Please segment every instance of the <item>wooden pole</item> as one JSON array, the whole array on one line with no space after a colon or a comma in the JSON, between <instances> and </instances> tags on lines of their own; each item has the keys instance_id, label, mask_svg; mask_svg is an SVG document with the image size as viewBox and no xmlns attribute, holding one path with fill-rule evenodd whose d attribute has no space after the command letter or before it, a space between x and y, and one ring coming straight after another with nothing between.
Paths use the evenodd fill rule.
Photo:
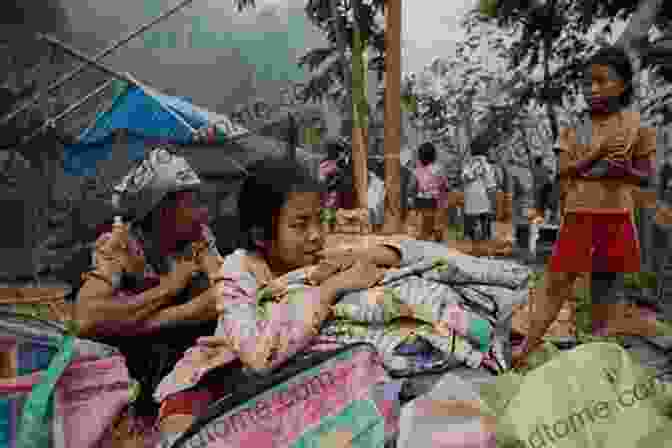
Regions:
<instances>
[{"instance_id":1,"label":"wooden pole","mask_svg":"<svg viewBox=\"0 0 672 448\"><path fill-rule=\"evenodd\" d=\"M72 104L62 112L55 117L47 119L43 125L31 134L24 140L20 143L24 145L29 142L34 138L41 134L46 128L55 126L56 123L78 109L87 102L97 96L109 87L112 81L108 80L93 91L73 104Z\"/></svg>"},{"instance_id":2,"label":"wooden pole","mask_svg":"<svg viewBox=\"0 0 672 448\"><path fill-rule=\"evenodd\" d=\"M364 72L363 59L362 36L359 29L359 8L362 0L356 0L352 3L354 11L354 33L352 55L352 75L351 102L353 110L352 135L352 160L353 178L356 196L356 208L368 209L368 132L368 120L364 92Z\"/></svg>"},{"instance_id":3,"label":"wooden pole","mask_svg":"<svg viewBox=\"0 0 672 448\"><path fill-rule=\"evenodd\" d=\"M102 63L98 62L95 57L91 57L63 42L51 36L44 36L43 39L52 45L54 45L60 48L65 52L76 58L81 60L114 78L128 82L136 86L138 82L132 77L127 74L115 70ZM49 91L49 88L45 89Z\"/></svg>"},{"instance_id":4,"label":"wooden pole","mask_svg":"<svg viewBox=\"0 0 672 448\"><path fill-rule=\"evenodd\" d=\"M403 233L401 203L401 171L400 162L401 143L400 139L401 115L400 99L401 79L401 20L402 0L387 0L385 7L385 93L385 123L384 127L385 177L386 194L385 199L385 208L384 233Z\"/></svg>"}]
</instances>

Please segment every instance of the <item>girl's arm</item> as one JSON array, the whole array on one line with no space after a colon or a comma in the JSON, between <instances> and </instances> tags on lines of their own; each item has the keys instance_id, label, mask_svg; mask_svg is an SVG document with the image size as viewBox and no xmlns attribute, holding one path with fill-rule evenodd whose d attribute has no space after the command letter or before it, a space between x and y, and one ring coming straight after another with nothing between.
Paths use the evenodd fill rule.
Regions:
<instances>
[{"instance_id":1,"label":"girl's arm","mask_svg":"<svg viewBox=\"0 0 672 448\"><path fill-rule=\"evenodd\" d=\"M559 155L559 169L558 173L559 177L574 177L588 170L595 161L601 158L603 151L602 147L591 148L591 151L581 160L577 160L571 157L567 149L563 149L569 146L561 146L561 151Z\"/></svg>"},{"instance_id":2,"label":"girl's arm","mask_svg":"<svg viewBox=\"0 0 672 448\"><path fill-rule=\"evenodd\" d=\"M576 158L573 150L576 144L576 129L574 133L570 128L561 128L559 138L559 147L560 151L558 157L558 177L562 178L571 177L575 177L588 171L597 159L598 160L603 156L606 149L605 145L599 144L589 145L590 151L580 160Z\"/></svg>"},{"instance_id":3,"label":"girl's arm","mask_svg":"<svg viewBox=\"0 0 672 448\"><path fill-rule=\"evenodd\" d=\"M321 257L327 261L333 262L337 264L351 264L358 260L364 260L378 266L386 266L396 268L400 266L401 262L401 255L400 250L392 247L392 245L378 244L366 247L325 249L321 252Z\"/></svg>"},{"instance_id":4,"label":"girl's arm","mask_svg":"<svg viewBox=\"0 0 672 448\"><path fill-rule=\"evenodd\" d=\"M318 332L322 323L331 312L331 305L337 300L339 284L326 280L321 287L308 290L299 305L287 303L275 304L271 307L271 315L266 319L261 319L258 315L255 293L250 294L234 282L222 280L217 284L221 293L220 304L221 316L216 335L210 338L201 338L201 342L210 345L223 344L236 353L244 365L259 374L264 374L281 364L305 348Z\"/></svg>"}]
</instances>

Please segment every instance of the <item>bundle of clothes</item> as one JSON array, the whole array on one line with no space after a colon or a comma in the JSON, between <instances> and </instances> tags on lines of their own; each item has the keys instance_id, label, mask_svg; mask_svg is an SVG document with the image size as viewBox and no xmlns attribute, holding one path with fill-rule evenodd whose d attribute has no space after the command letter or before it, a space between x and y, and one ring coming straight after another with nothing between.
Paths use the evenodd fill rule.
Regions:
<instances>
[{"instance_id":1,"label":"bundle of clothes","mask_svg":"<svg viewBox=\"0 0 672 448\"><path fill-rule=\"evenodd\" d=\"M498 373L507 368L510 326L513 306L528 301L530 269L512 261L479 258L453 251L441 245L418 241L409 241L428 254L399 269L390 269L378 284L369 289L347 292L333 308L332 318L321 327L318 344L323 346L368 342L376 346L390 375L394 377L407 377L419 374L445 371L465 364L473 368L484 368ZM311 281L311 270L319 268L315 266L294 271L274 281L274 285L259 290L259 311L262 316L269 313L274 302L301 302L304 288L315 286Z\"/></svg>"}]
</instances>

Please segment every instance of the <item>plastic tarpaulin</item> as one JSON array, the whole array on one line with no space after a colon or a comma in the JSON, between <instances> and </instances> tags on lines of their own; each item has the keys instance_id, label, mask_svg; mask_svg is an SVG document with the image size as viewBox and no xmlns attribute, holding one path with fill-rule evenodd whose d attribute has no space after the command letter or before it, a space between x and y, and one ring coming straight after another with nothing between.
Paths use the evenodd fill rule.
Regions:
<instances>
[{"instance_id":1,"label":"plastic tarpaulin","mask_svg":"<svg viewBox=\"0 0 672 448\"><path fill-rule=\"evenodd\" d=\"M81 134L76 144L64 147L65 158L64 163L65 171L72 175L95 175L96 163L103 160L109 160L112 154L115 130L128 130L129 159L138 160L144 156L144 145L149 142L179 144L189 144L195 141L194 132L214 125L219 132L230 138L246 134L247 130L235 125L226 116L208 111L192 104L185 99L166 95L146 86L129 86L117 95L109 109L99 115L93 125Z\"/></svg>"}]
</instances>

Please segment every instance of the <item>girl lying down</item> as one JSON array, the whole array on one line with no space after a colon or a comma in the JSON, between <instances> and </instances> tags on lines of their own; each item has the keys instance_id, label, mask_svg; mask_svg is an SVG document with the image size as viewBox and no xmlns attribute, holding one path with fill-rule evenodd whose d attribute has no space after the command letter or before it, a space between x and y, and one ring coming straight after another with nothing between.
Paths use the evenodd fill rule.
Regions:
<instances>
[{"instance_id":1,"label":"girl lying down","mask_svg":"<svg viewBox=\"0 0 672 448\"><path fill-rule=\"evenodd\" d=\"M325 349L327 345L317 336L327 318L334 315L336 301L348 291L368 289L382 281L387 269L399 267L402 261L402 251L399 245L387 244L339 254L329 253L329 262L320 263L326 255L319 216L321 187L297 164L281 160L264 160L253 166L241 189L238 206L242 233L248 235L241 248L221 262L212 259L207 268L211 284L218 290L219 325L214 336L201 338L196 346L188 350L169 375L165 377L153 395L161 404L158 423L165 440L170 440L190 426L196 416L212 402L230 392L232 383L245 380L243 374L266 374L296 354L307 349ZM289 272L311 265L318 266L309 270L308 283L313 286L305 289L300 301L286 300L272 303L267 314L260 316L257 297L262 288L267 286L276 295L282 295L288 283L281 279ZM467 315L454 308L437 328L455 327L457 332L468 333L469 321Z\"/></svg>"}]
</instances>

